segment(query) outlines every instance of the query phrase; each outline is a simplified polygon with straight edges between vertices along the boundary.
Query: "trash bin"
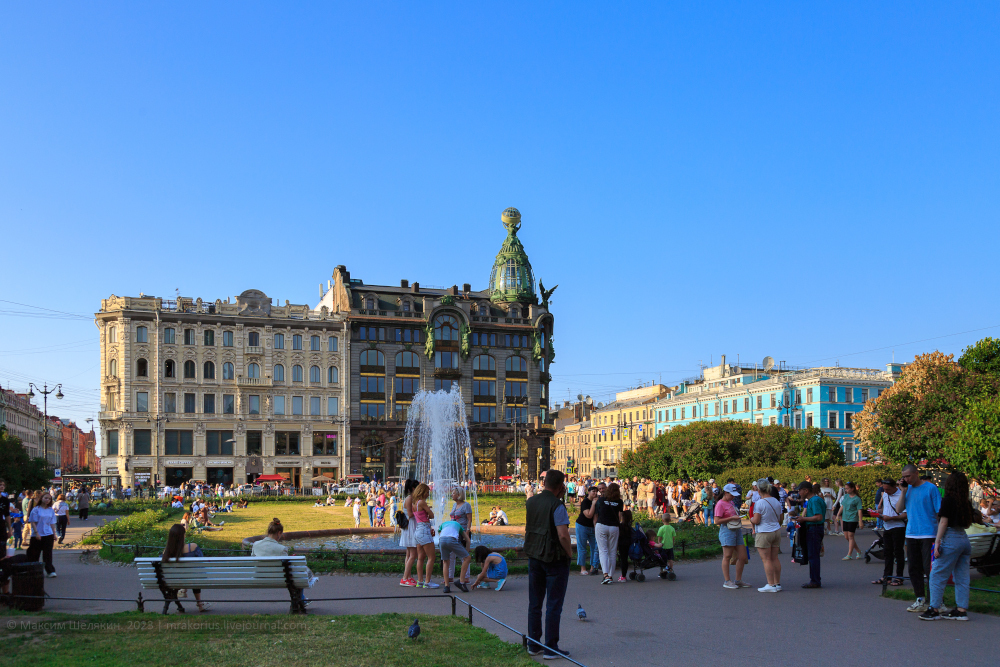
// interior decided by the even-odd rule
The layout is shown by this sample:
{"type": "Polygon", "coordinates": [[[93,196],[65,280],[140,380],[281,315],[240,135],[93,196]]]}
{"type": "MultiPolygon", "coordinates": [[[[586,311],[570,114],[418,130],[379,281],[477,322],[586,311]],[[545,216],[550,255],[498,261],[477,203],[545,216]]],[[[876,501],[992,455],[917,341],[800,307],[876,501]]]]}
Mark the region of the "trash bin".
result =
{"type": "Polygon", "coordinates": [[[44,605],[44,564],[37,562],[23,562],[12,564],[12,584],[13,606],[17,609],[28,611],[40,611],[44,605]],[[30,598],[18,598],[19,595],[28,596],[39,596],[30,598]]]}

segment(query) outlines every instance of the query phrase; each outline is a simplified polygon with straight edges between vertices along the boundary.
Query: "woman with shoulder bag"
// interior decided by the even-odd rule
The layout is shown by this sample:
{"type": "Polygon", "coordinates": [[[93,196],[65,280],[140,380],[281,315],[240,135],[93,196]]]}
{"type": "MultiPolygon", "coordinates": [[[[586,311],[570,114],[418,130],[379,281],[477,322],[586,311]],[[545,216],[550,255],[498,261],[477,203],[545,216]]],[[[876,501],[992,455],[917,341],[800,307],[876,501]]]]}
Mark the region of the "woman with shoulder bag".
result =
{"type": "Polygon", "coordinates": [[[717,498],[714,513],[716,523],[720,526],[719,533],[719,539],[723,550],[722,569],[724,576],[724,588],[733,589],[750,586],[741,580],[744,568],[748,561],[746,551],[743,547],[742,534],[742,521],[735,500],[739,498],[740,494],[735,484],[730,483],[724,486],[717,498]],[[736,572],[736,581],[730,580],[730,569],[731,561],[735,562],[736,572]]]}
{"type": "Polygon", "coordinates": [[[615,569],[620,526],[622,522],[624,505],[621,498],[618,484],[613,483],[608,486],[604,496],[598,499],[595,505],[596,509],[595,530],[600,559],[601,568],[604,575],[602,584],[612,584],[612,576],[615,569]]]}
{"type": "Polygon", "coordinates": [[[764,587],[758,588],[758,592],[775,593],[782,590],[780,582],[781,572],[781,565],[779,555],[781,522],[783,513],[781,503],[770,494],[771,487],[770,482],[765,478],[755,483],[761,498],[754,503],[754,513],[750,522],[756,526],[755,537],[755,546],[761,558],[765,573],[767,583],[764,587]]]}
{"type": "Polygon", "coordinates": [[[417,559],[418,551],[418,546],[415,536],[415,522],[413,518],[413,502],[412,493],[419,483],[413,479],[407,479],[404,484],[404,498],[402,510],[397,513],[396,521],[401,531],[400,546],[406,549],[403,575],[399,583],[400,586],[411,587],[416,587],[417,583],[412,577],[412,569],[417,559]]]}

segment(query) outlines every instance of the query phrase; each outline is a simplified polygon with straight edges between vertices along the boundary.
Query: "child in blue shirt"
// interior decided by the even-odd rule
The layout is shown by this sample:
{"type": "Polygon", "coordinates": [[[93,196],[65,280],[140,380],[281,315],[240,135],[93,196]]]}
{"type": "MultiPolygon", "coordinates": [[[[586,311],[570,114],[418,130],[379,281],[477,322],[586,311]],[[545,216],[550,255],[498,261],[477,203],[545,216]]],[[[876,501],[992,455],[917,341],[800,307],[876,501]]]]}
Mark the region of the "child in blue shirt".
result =
{"type": "Polygon", "coordinates": [[[24,515],[20,510],[16,508],[16,505],[12,505],[13,510],[9,513],[12,520],[11,530],[14,541],[14,548],[19,550],[22,540],[22,534],[24,523],[23,519],[24,515]]]}

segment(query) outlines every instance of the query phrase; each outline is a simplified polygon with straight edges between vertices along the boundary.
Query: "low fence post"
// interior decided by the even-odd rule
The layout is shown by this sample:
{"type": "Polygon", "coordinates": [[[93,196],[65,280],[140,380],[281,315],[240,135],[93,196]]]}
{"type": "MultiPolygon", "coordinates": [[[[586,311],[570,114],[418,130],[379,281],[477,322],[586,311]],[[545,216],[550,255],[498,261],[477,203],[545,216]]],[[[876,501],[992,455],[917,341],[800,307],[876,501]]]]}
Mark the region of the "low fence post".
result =
{"type": "Polygon", "coordinates": [[[469,604],[468,607],[469,621],[470,625],[473,625],[473,608],[471,604],[469,604]]]}
{"type": "Polygon", "coordinates": [[[345,550],[343,554],[344,560],[344,569],[346,570],[348,566],[348,551],[345,550]]]}
{"type": "Polygon", "coordinates": [[[681,544],[682,558],[685,557],[686,549],[686,540],[681,540],[681,544]]]}
{"type": "Polygon", "coordinates": [[[142,593],[140,591],[138,595],[137,602],[138,612],[144,612],[144,601],[142,597],[142,593]]]}
{"type": "Polygon", "coordinates": [[[452,616],[456,616],[456,598],[453,596],[451,596],[451,612],[452,616]]]}

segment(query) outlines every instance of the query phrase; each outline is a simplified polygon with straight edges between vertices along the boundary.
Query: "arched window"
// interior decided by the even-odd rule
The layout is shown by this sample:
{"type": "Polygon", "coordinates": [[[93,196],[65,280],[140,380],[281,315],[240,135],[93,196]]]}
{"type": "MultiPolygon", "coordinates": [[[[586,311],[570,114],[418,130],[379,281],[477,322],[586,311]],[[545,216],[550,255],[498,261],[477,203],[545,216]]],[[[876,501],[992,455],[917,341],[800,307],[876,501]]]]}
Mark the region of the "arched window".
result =
{"type": "Polygon", "coordinates": [[[230,380],[234,379],[234,365],[230,362],[225,362],[223,365],[223,380],[230,380]]]}
{"type": "Polygon", "coordinates": [[[523,358],[516,356],[512,356],[507,358],[505,367],[507,371],[512,371],[527,372],[527,363],[523,358]]]}
{"type": "Polygon", "coordinates": [[[310,351],[320,351],[320,338],[317,334],[310,337],[310,351]]]}
{"type": "Polygon", "coordinates": [[[283,364],[278,364],[274,366],[274,380],[277,382],[284,382],[285,378],[285,370],[283,364]]]}
{"type": "Polygon", "coordinates": [[[434,336],[435,340],[458,340],[459,327],[456,318],[450,315],[439,315],[435,320],[435,325],[434,336]]]}
{"type": "Polygon", "coordinates": [[[373,297],[367,297],[366,300],[366,309],[369,310],[374,310],[375,308],[375,301],[373,297]]]}
{"type": "Polygon", "coordinates": [[[256,363],[251,363],[248,367],[248,377],[251,379],[259,379],[260,375],[260,366],[256,363]]]}
{"type": "Polygon", "coordinates": [[[383,353],[377,350],[366,350],[361,353],[359,362],[361,366],[370,366],[383,367],[385,366],[385,362],[383,353]]]}
{"type": "Polygon", "coordinates": [[[402,369],[419,369],[419,360],[416,353],[408,351],[402,351],[397,353],[395,359],[395,364],[398,373],[402,369]]]}
{"type": "Polygon", "coordinates": [[[331,384],[339,383],[339,369],[335,366],[330,366],[328,369],[328,383],[331,384]]]}
{"type": "Polygon", "coordinates": [[[406,301],[403,301],[402,308],[403,312],[410,312],[411,308],[410,302],[408,300],[404,300],[406,301]]]}
{"type": "Polygon", "coordinates": [[[194,361],[190,360],[185,361],[183,366],[185,379],[192,379],[196,377],[196,369],[194,361]]]}
{"type": "Polygon", "coordinates": [[[310,383],[317,384],[321,382],[321,377],[320,368],[314,364],[310,369],[310,383]]]}
{"type": "MultiPolygon", "coordinates": [[[[111,359],[109,363],[109,368],[108,372],[109,376],[113,377],[117,377],[118,364],[116,359],[111,359]]],[[[167,361],[171,364],[172,362],[167,361]]]]}
{"type": "Polygon", "coordinates": [[[210,361],[206,361],[203,365],[203,379],[215,379],[215,367],[214,362],[210,361]]]}
{"type": "Polygon", "coordinates": [[[301,365],[294,365],[292,369],[292,378],[293,382],[303,382],[303,370],[301,365]]]}
{"type": "Polygon", "coordinates": [[[489,355],[479,355],[473,358],[473,370],[495,371],[496,369],[495,359],[489,355]]]}
{"type": "Polygon", "coordinates": [[[520,316],[520,310],[517,308],[511,308],[510,311],[510,317],[515,318],[519,318],[520,316]]]}
{"type": "Polygon", "coordinates": [[[136,375],[140,377],[144,377],[148,376],[148,364],[146,359],[141,358],[137,360],[136,371],[136,375]]]}

